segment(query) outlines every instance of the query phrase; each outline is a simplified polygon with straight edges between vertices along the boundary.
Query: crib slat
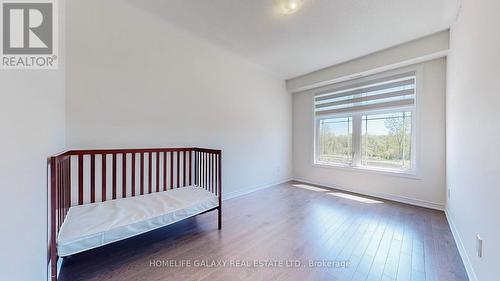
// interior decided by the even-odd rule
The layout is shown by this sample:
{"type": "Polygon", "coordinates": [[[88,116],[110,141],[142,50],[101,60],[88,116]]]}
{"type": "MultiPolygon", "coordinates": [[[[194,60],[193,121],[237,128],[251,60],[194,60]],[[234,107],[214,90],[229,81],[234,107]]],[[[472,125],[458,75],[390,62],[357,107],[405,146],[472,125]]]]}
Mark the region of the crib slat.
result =
{"type": "Polygon", "coordinates": [[[59,194],[60,201],[59,206],[59,212],[60,222],[59,220],[60,225],[62,225],[63,219],[63,204],[64,186],[63,187],[64,177],[63,165],[62,160],[59,164],[60,175],[59,194]]]}
{"type": "Polygon", "coordinates": [[[187,168],[187,163],[186,159],[187,159],[186,151],[183,151],[183,174],[182,172],[183,176],[183,185],[186,186],[187,184],[187,174],[186,176],[187,168]]]}
{"type": "Polygon", "coordinates": [[[62,207],[61,209],[63,218],[63,220],[66,212],[66,207],[67,189],[67,166],[67,161],[64,160],[62,163],[62,169],[63,173],[62,182],[62,207]]]}
{"type": "Polygon", "coordinates": [[[214,154],[213,157],[213,191],[215,195],[217,191],[217,169],[218,171],[217,163],[217,159],[218,155],[216,154],[214,154]]]}
{"type": "Polygon", "coordinates": [[[112,156],[112,199],[116,199],[117,198],[116,193],[117,195],[117,178],[116,174],[117,167],[116,162],[116,153],[113,153],[112,156]]]}
{"type": "Polygon", "coordinates": [[[140,194],[143,195],[144,193],[144,153],[140,153],[140,194]]]}
{"type": "Polygon", "coordinates": [[[217,175],[218,170],[219,172],[219,168],[218,164],[217,159],[219,159],[219,157],[216,153],[214,156],[214,194],[218,195],[217,194],[217,186],[219,182],[217,175]]]}
{"type": "Polygon", "coordinates": [[[65,176],[64,167],[64,163],[62,160],[60,164],[61,174],[61,178],[60,176],[61,182],[61,187],[60,196],[61,200],[60,207],[61,219],[61,223],[62,223],[64,216],[64,210],[65,206],[64,205],[65,187],[65,176]]]}
{"type": "Polygon", "coordinates": [[[90,157],[90,198],[90,202],[93,203],[95,202],[95,154],[91,154],[90,157]]]}
{"type": "Polygon", "coordinates": [[[78,155],[78,204],[81,205],[83,204],[83,155],[78,155]]]}
{"type": "Polygon", "coordinates": [[[57,199],[56,204],[57,220],[57,224],[59,230],[60,224],[60,220],[61,222],[60,215],[60,197],[61,185],[60,187],[61,177],[60,162],[58,161],[55,168],[56,168],[57,172],[57,176],[56,183],[57,181],[56,197],[57,199]]]}
{"type": "Polygon", "coordinates": [[[62,197],[62,207],[61,209],[63,218],[63,220],[66,214],[66,208],[67,190],[67,180],[68,176],[67,169],[67,162],[65,159],[62,163],[62,170],[63,174],[62,181],[63,179],[62,186],[63,190],[62,197]]]}
{"type": "Polygon", "coordinates": [[[173,160],[174,156],[173,152],[170,152],[170,188],[173,189],[174,172],[173,169],[174,169],[173,160]]]}
{"type": "Polygon", "coordinates": [[[210,154],[206,153],[205,156],[206,165],[205,172],[206,173],[205,176],[206,184],[205,182],[206,188],[209,192],[210,190],[210,181],[209,174],[210,164],[209,157],[210,159],[210,154]]]}
{"type": "Polygon", "coordinates": [[[212,155],[211,154],[207,154],[207,186],[209,191],[212,191],[211,180],[211,168],[212,164],[211,163],[211,159],[212,155]]]}
{"type": "Polygon", "coordinates": [[[163,152],[163,190],[166,191],[167,187],[167,153],[165,152],[163,152]]]}
{"type": "Polygon", "coordinates": [[[59,204],[58,208],[59,216],[59,224],[62,225],[62,207],[63,189],[64,191],[63,182],[64,174],[62,166],[62,160],[59,164],[59,193],[58,191],[59,199],[59,204]]]}
{"type": "Polygon", "coordinates": [[[149,152],[148,157],[148,190],[150,194],[152,191],[152,154],[153,153],[149,152]]]}
{"type": "Polygon", "coordinates": [[[195,185],[199,186],[198,179],[199,168],[198,167],[198,152],[196,151],[194,151],[194,182],[195,185]]]}
{"type": "Polygon", "coordinates": [[[62,174],[63,172],[62,181],[62,196],[61,211],[64,219],[66,207],[66,199],[67,193],[66,189],[67,175],[67,161],[62,161],[62,174]]]}
{"type": "Polygon", "coordinates": [[[127,155],[128,154],[124,153],[122,155],[122,198],[126,198],[126,177],[127,175],[126,170],[127,172],[126,165],[127,155]]]}
{"type": "Polygon", "coordinates": [[[214,173],[215,169],[214,156],[216,155],[212,154],[211,155],[211,173],[210,171],[211,179],[211,187],[212,193],[215,189],[215,181],[214,183],[215,178],[214,173]]]}
{"type": "Polygon", "coordinates": [[[66,207],[67,189],[67,175],[68,177],[67,170],[67,162],[65,159],[62,163],[62,168],[63,174],[62,181],[62,191],[63,189],[62,196],[62,205],[61,210],[63,219],[64,219],[66,212],[66,207]]]}
{"type": "Polygon", "coordinates": [[[176,152],[177,162],[177,187],[176,185],[177,189],[180,185],[180,153],[178,152],[176,152]]]}
{"type": "Polygon", "coordinates": [[[54,178],[50,179],[55,181],[54,189],[52,190],[51,191],[51,196],[54,196],[54,199],[51,201],[54,202],[55,208],[54,207],[55,212],[55,216],[53,221],[57,229],[59,229],[58,224],[59,219],[58,216],[59,215],[57,209],[59,204],[58,195],[59,182],[59,178],[58,161],[55,161],[53,166],[52,164],[51,169],[55,170],[54,174],[54,178]]]}
{"type": "Polygon", "coordinates": [[[67,183],[67,192],[68,190],[67,199],[67,211],[68,211],[71,205],[71,156],[69,156],[67,162],[68,167],[67,168],[67,176],[68,174],[67,183]]]}
{"type": "Polygon", "coordinates": [[[200,168],[200,177],[201,185],[204,189],[205,187],[205,157],[204,159],[205,154],[204,153],[200,153],[200,161],[201,159],[200,168]]]}
{"type": "Polygon", "coordinates": [[[106,195],[107,189],[107,177],[106,172],[107,164],[106,157],[107,159],[107,154],[102,154],[102,161],[101,168],[102,170],[101,175],[102,173],[101,180],[102,184],[101,185],[101,193],[102,199],[101,197],[102,202],[106,201],[107,193],[106,195]]]}
{"type": "Polygon", "coordinates": [[[68,200],[69,196],[68,196],[71,190],[71,188],[70,183],[71,185],[69,167],[70,160],[69,162],[70,157],[68,157],[68,161],[67,159],[65,163],[66,163],[65,168],[66,166],[66,172],[64,173],[66,176],[65,188],[64,189],[66,192],[66,197],[64,197],[64,216],[65,214],[65,217],[68,212],[68,200]]]}
{"type": "Polygon", "coordinates": [[[70,186],[70,175],[71,177],[70,170],[70,160],[69,156],[68,159],[66,162],[66,173],[65,171],[66,176],[65,191],[66,189],[65,207],[65,213],[66,215],[69,208],[69,204],[70,196],[69,196],[71,191],[70,186]]]}
{"type": "MultiPolygon", "coordinates": [[[[222,185],[222,154],[223,153],[219,152],[218,157],[218,183],[216,195],[218,196],[219,200],[219,208],[220,208],[222,202],[221,199],[222,194],[219,193],[221,193],[222,185]]],[[[221,209],[219,209],[219,218],[220,218],[221,214],[220,216],[221,209]]]]}
{"type": "Polygon", "coordinates": [[[64,218],[66,206],[66,187],[67,177],[66,168],[67,166],[66,161],[62,161],[61,166],[62,171],[63,175],[62,176],[62,197],[61,210],[63,218],[64,218]]]}
{"type": "Polygon", "coordinates": [[[217,155],[214,155],[214,183],[213,181],[214,187],[214,192],[218,189],[216,188],[217,184],[217,155]]]}
{"type": "Polygon", "coordinates": [[[60,182],[60,210],[59,210],[61,218],[61,226],[64,218],[64,206],[65,186],[64,184],[65,180],[64,163],[65,162],[61,161],[60,166],[61,173],[60,182]]]}
{"type": "Polygon", "coordinates": [[[66,183],[67,179],[66,166],[66,161],[63,160],[61,163],[62,176],[61,178],[62,182],[61,183],[62,187],[61,202],[61,210],[62,216],[64,219],[66,204],[66,183]]]}
{"type": "Polygon", "coordinates": [[[215,192],[217,188],[216,187],[217,182],[216,181],[216,171],[217,173],[216,159],[217,155],[215,153],[213,156],[213,191],[215,192]]]}
{"type": "Polygon", "coordinates": [[[158,152],[156,152],[156,192],[159,192],[159,170],[160,156],[159,158],[160,153],[158,152]]]}
{"type": "Polygon", "coordinates": [[[207,153],[206,156],[206,182],[207,190],[210,190],[210,154],[207,153]]]}
{"type": "Polygon", "coordinates": [[[218,178],[218,155],[215,155],[214,163],[215,165],[215,169],[214,173],[215,177],[215,194],[217,194],[218,178]]]}
{"type": "Polygon", "coordinates": [[[57,175],[57,201],[56,205],[57,209],[57,220],[58,228],[60,227],[61,223],[61,214],[60,210],[61,196],[61,179],[62,175],[61,166],[60,162],[58,162],[56,168],[58,172],[57,175]]]}
{"type": "Polygon", "coordinates": [[[62,162],[60,162],[59,165],[60,174],[59,181],[60,179],[59,190],[59,196],[60,200],[59,209],[59,215],[60,219],[59,222],[61,226],[62,224],[63,218],[63,214],[62,210],[63,206],[62,202],[64,189],[63,183],[64,175],[62,162]]]}
{"type": "Polygon", "coordinates": [[[64,217],[66,215],[67,201],[67,197],[69,189],[68,188],[68,180],[69,176],[68,169],[68,161],[64,161],[63,163],[64,175],[64,189],[63,208],[63,213],[64,217]]]}
{"type": "Polygon", "coordinates": [[[188,170],[189,178],[189,184],[191,187],[192,183],[192,152],[191,149],[188,153],[189,166],[188,170]]]}
{"type": "MultiPolygon", "coordinates": [[[[221,160],[222,155],[220,154],[219,153],[218,158],[218,189],[217,193],[218,195],[221,190],[222,180],[222,174],[221,176],[222,170],[222,158],[221,160]]],[[[220,196],[222,196],[221,194],[220,196]]]]}
{"type": "Polygon", "coordinates": [[[212,166],[211,173],[212,179],[211,184],[212,182],[212,193],[215,189],[215,161],[214,163],[215,159],[215,155],[213,153],[211,157],[212,166]]]}
{"type": "Polygon", "coordinates": [[[135,153],[136,152],[132,153],[132,157],[131,162],[132,162],[131,171],[131,192],[132,196],[135,196],[135,178],[136,174],[135,170],[136,160],[135,153]]]}

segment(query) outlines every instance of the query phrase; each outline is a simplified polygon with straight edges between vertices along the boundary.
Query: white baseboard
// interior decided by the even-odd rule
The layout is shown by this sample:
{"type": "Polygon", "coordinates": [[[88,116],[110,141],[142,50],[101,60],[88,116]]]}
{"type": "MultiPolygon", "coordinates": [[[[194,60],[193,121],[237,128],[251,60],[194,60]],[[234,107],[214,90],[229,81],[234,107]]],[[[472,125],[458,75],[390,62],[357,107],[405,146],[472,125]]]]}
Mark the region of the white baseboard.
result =
{"type": "Polygon", "coordinates": [[[241,190],[224,194],[222,196],[223,201],[228,200],[245,195],[251,193],[267,188],[277,185],[285,183],[290,181],[294,178],[289,177],[291,178],[286,178],[279,180],[275,182],[259,185],[248,188],[241,190]]]}
{"type": "Polygon", "coordinates": [[[445,207],[445,214],[448,222],[450,226],[451,231],[458,249],[460,255],[466,270],[468,276],[470,281],[478,281],[477,277],[473,268],[466,250],[461,238],[461,236],[457,228],[456,227],[452,218],[449,214],[447,209],[445,207]]]}
{"type": "MultiPolygon", "coordinates": [[[[59,258],[57,261],[57,276],[58,278],[62,267],[63,258],[59,258]]],[[[47,280],[50,281],[51,281],[51,262],[50,259],[47,268],[47,274],[48,272],[47,280]]]]}
{"type": "Polygon", "coordinates": [[[351,188],[336,186],[326,183],[314,181],[306,178],[296,177],[293,179],[296,181],[314,185],[317,185],[329,188],[355,193],[379,198],[398,202],[417,206],[422,207],[444,211],[444,205],[437,203],[418,199],[410,198],[402,196],[383,193],[370,192],[366,192],[358,190],[351,188]]]}

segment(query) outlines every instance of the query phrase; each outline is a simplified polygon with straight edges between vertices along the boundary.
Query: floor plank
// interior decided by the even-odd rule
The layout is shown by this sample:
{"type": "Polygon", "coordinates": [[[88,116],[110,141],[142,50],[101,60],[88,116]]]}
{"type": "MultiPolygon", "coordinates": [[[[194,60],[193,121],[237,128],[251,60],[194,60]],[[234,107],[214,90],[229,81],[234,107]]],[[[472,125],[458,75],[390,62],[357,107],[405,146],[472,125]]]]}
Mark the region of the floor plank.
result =
{"type": "Polygon", "coordinates": [[[143,280],[300,280],[366,280],[441,281],[468,280],[466,273],[443,212],[398,203],[295,182],[291,182],[266,189],[224,202],[223,230],[217,231],[216,212],[207,213],[145,234],[73,256],[65,260],[60,277],[61,281],[94,280],[105,281],[122,280],[126,281],[143,280]]]}

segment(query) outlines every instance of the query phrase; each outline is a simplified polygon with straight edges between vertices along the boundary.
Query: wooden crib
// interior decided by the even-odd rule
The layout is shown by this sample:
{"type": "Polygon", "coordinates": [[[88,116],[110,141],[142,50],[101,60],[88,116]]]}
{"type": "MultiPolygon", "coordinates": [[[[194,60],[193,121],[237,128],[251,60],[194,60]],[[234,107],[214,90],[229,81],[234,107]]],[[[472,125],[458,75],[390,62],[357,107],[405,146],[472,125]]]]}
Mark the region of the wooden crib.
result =
{"type": "MultiPolygon", "coordinates": [[[[218,210],[218,229],[222,227],[222,190],[222,150],[199,148],[146,148],[144,149],[119,149],[73,150],[49,157],[48,162],[50,174],[50,256],[52,281],[57,281],[57,262],[60,257],[94,248],[149,231],[201,213],[218,210]],[[149,221],[142,226],[139,220],[123,225],[124,229],[116,239],[116,232],[112,240],[103,242],[104,233],[99,233],[100,244],[78,248],[79,240],[72,237],[68,239],[67,248],[62,249],[62,235],[69,237],[78,232],[79,215],[87,219],[94,209],[104,210],[121,205],[120,209],[127,209],[127,203],[144,208],[149,208],[149,200],[162,203],[161,209],[170,208],[172,213],[159,214],[155,221],[149,221]],[[183,197],[173,202],[188,202],[184,205],[197,207],[188,211],[182,209],[183,204],[172,207],[162,201],[177,196],[183,197]]],[[[104,217],[95,212],[93,216],[104,217]]]]}

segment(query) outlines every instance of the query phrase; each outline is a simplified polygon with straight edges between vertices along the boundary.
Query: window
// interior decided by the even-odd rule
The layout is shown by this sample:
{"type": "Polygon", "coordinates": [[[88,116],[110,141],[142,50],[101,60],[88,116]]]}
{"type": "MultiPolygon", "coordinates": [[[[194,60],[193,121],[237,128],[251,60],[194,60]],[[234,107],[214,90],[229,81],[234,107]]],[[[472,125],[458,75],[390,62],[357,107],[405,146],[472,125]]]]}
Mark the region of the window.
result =
{"type": "Polygon", "coordinates": [[[411,72],[355,83],[351,83],[347,86],[316,94],[314,102],[316,123],[315,160],[316,164],[348,166],[352,167],[399,172],[414,173],[415,169],[414,126],[416,87],[416,72],[411,72]]]}
{"type": "Polygon", "coordinates": [[[361,158],[361,165],[367,167],[376,167],[403,170],[411,170],[411,112],[397,112],[397,113],[370,115],[364,115],[362,118],[362,135],[361,158]]]}
{"type": "Polygon", "coordinates": [[[322,119],[319,123],[319,144],[320,149],[318,159],[322,162],[332,162],[346,164],[352,164],[352,117],[345,117],[341,118],[322,119]]]}

